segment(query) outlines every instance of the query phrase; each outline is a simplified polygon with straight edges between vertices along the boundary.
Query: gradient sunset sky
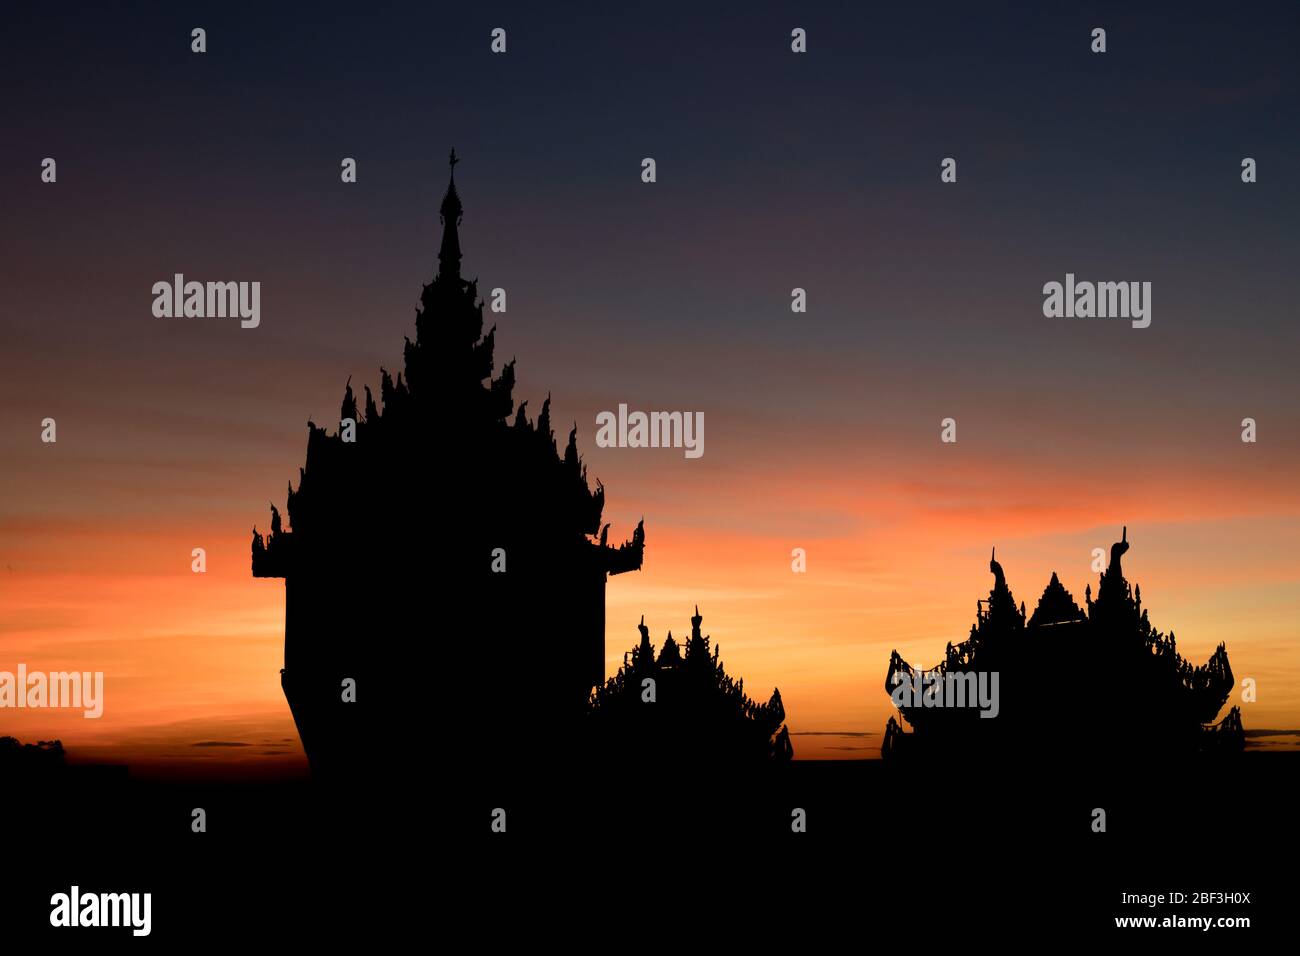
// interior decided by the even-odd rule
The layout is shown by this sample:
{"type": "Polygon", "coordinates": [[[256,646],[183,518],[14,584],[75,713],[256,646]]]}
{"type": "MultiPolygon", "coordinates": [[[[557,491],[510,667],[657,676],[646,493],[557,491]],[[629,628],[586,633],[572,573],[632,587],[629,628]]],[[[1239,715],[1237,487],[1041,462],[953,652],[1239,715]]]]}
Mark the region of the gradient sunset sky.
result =
{"type": "MultiPolygon", "coordinates": [[[[303,465],[308,421],[334,422],[346,379],[378,389],[380,364],[398,372],[421,286],[434,275],[448,149],[457,148],[465,273],[509,294],[496,336],[497,359],[519,358],[516,394],[535,416],[548,390],[561,441],[574,420],[587,466],[605,485],[612,540],[646,517],[646,567],[608,584],[607,671],[616,669],[643,613],[656,643],[686,631],[696,603],[728,669],[762,700],[780,686],[798,757],[875,757],[891,706],[882,686],[890,650],[928,667],[969,630],[995,544],[1015,597],[1032,609],[1053,570],[1081,604],[1093,553],[1130,529],[1125,569],[1157,626],[1197,665],[1225,640],[1236,677],[1255,677],[1259,701],[1242,705],[1246,730],[1300,728],[1300,327],[1300,100],[1296,64],[1300,17],[1295,4],[1178,5],[1176,20],[1110,3],[1068,15],[1025,5],[895,12],[846,4],[676,6],[564,16],[537,6],[315,5],[296,11],[212,4],[101,9],[16,3],[5,10],[0,188],[0,670],[104,670],[105,716],[96,722],[71,711],[0,711],[0,735],[62,739],[74,759],[127,761],[147,772],[301,773],[306,764],[281,690],[284,584],[250,577],[249,539],[303,465]],[[155,319],[150,287],[178,272],[193,280],[261,281],[262,326],[244,331],[234,319],[155,319]],[[1152,282],[1152,324],[1044,318],[1041,287],[1065,277],[1152,282]],[[618,407],[703,411],[706,454],[595,447],[595,415],[618,407]],[[956,157],[959,182],[940,184],[939,162],[956,157]],[[358,183],[340,183],[341,158],[358,159],[358,183]],[[807,29],[809,53],[790,53],[791,28],[807,29]],[[508,53],[488,52],[493,27],[508,30],[508,53]],[[1089,53],[1094,26],[1108,29],[1108,53],[1089,53]],[[958,443],[940,444],[940,420],[957,419],[958,443]],[[791,314],[793,287],[808,289],[808,314],[791,314]],[[194,26],[208,30],[208,53],[189,52],[194,26]],[[58,444],[40,442],[42,418],[57,419],[58,444]],[[656,158],[658,183],[640,182],[641,158],[656,158]],[[58,183],[39,182],[45,156],[58,160],[58,183]],[[1240,182],[1244,156],[1258,160],[1259,182],[1240,182]],[[208,573],[190,572],[192,548],[207,549],[208,573]],[[1241,443],[1242,418],[1257,419],[1259,442],[1241,443]],[[807,574],[791,573],[794,547],[807,549],[807,574]]],[[[1295,747],[1295,735],[1251,738],[1262,747],[1295,747]]],[[[456,450],[430,448],[430,470],[456,450]]]]}

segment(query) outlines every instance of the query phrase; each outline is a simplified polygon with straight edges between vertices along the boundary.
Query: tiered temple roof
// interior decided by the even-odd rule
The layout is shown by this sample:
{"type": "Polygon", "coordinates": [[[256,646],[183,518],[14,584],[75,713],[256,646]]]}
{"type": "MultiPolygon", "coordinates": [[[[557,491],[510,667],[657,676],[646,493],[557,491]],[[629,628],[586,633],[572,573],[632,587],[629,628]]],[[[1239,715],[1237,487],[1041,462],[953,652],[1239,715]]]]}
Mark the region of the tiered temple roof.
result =
{"type": "MultiPolygon", "coordinates": [[[[1122,558],[1129,548],[1126,531],[1112,549],[1108,568],[1101,574],[1096,601],[1086,592],[1086,611],[1077,605],[1054,572],[1027,624],[1023,604],[1018,609],[995,553],[989,564],[995,580],[987,602],[981,601],[968,640],[948,647],[944,660],[925,674],[997,675],[1001,699],[997,718],[983,719],[975,708],[932,707],[906,699],[899,716],[914,729],[908,734],[898,719],[888,719],[882,756],[1002,754],[1019,757],[1059,752],[1075,757],[1128,755],[1136,757],[1207,750],[1241,750],[1245,745],[1239,710],[1234,706],[1218,724],[1214,724],[1235,683],[1223,643],[1204,666],[1195,667],[1178,655],[1174,634],[1165,635],[1154,628],[1141,604],[1141,588],[1131,589],[1123,574],[1122,558]]],[[[892,694],[904,679],[915,682],[916,671],[894,650],[885,680],[885,691],[892,694]]]]}
{"type": "Polygon", "coordinates": [[[793,755],[779,688],[774,690],[768,702],[760,705],[745,694],[742,680],[728,676],[719,658],[720,648],[701,632],[702,617],[697,606],[691,621],[691,633],[682,648],[669,632],[657,657],[643,616],[639,627],[640,643],[625,655],[621,670],[592,692],[587,724],[600,762],[623,761],[640,767],[657,766],[751,766],[788,761],[793,755]],[[653,692],[653,703],[646,696],[653,692]]]}

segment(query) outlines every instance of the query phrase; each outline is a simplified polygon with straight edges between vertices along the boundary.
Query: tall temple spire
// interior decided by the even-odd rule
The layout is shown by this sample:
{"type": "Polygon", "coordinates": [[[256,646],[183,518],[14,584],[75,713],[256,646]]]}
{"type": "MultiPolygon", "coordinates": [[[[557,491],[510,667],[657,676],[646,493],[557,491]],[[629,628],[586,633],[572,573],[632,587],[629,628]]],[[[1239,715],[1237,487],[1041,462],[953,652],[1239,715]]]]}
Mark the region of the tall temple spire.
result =
{"type": "Polygon", "coordinates": [[[460,278],[461,252],[458,235],[458,229],[463,210],[454,182],[454,166],[458,161],[453,148],[448,159],[451,173],[448,187],[440,208],[440,215],[444,228],[439,254],[440,270],[439,277],[460,278]]]}

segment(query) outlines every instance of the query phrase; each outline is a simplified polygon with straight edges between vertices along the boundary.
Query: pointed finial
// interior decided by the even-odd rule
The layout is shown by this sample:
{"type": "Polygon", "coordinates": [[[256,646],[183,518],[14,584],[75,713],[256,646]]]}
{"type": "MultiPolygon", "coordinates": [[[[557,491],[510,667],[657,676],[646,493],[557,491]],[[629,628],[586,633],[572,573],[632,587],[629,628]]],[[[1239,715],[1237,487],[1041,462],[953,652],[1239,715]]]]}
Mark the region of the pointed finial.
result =
{"type": "Polygon", "coordinates": [[[1122,541],[1126,543],[1126,526],[1127,525],[1123,526],[1122,541]]]}
{"type": "Polygon", "coordinates": [[[454,165],[458,162],[454,149],[450,152],[449,161],[452,171],[446,193],[439,209],[440,218],[444,226],[444,231],[438,255],[440,266],[439,275],[460,280],[460,263],[462,257],[457,229],[463,214],[463,208],[455,187],[454,176],[454,165]]]}

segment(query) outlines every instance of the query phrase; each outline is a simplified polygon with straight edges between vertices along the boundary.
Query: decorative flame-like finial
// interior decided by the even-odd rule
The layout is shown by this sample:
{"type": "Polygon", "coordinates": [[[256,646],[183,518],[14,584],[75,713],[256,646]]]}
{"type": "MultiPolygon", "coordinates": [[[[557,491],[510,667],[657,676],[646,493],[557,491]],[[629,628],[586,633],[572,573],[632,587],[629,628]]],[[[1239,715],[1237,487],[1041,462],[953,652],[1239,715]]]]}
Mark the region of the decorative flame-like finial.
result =
{"type": "Polygon", "coordinates": [[[454,166],[458,161],[453,148],[448,156],[451,174],[447,190],[439,210],[441,220],[444,226],[444,231],[438,255],[440,265],[439,276],[460,279],[460,262],[462,257],[457,228],[462,218],[463,208],[454,183],[454,166]]]}

